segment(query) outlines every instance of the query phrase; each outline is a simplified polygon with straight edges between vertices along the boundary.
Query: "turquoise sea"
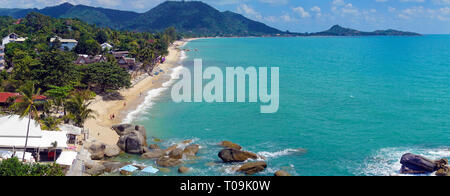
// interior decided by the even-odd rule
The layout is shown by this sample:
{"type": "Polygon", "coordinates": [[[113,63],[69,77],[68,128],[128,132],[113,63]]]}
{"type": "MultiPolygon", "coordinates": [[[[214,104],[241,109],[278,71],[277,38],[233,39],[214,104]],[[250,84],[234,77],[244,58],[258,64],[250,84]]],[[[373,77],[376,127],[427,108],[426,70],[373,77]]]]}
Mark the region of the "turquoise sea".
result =
{"type": "MultiPolygon", "coordinates": [[[[191,138],[202,147],[198,159],[185,161],[185,165],[194,169],[187,175],[241,175],[232,172],[233,165],[221,163],[217,155],[221,148],[216,145],[221,141],[229,140],[239,144],[246,150],[257,153],[267,158],[268,169],[259,175],[271,175],[280,168],[296,175],[308,176],[337,175],[396,175],[400,167],[399,161],[403,153],[411,152],[421,154],[431,158],[450,157],[450,35],[429,35],[418,37],[310,37],[288,38],[224,38],[195,40],[183,47],[190,50],[181,64],[193,70],[193,58],[203,59],[203,67],[212,66],[224,67],[249,66],[280,67],[280,108],[276,114],[260,114],[260,103],[174,103],[171,99],[169,86],[156,92],[159,96],[149,93],[145,110],[135,112],[133,123],[146,125],[148,135],[164,140],[159,144],[165,147],[191,138]],[[307,150],[306,155],[295,151],[301,147],[307,150]]],[[[154,166],[154,161],[142,160],[136,157],[126,157],[126,159],[154,166]]],[[[178,175],[175,168],[168,172],[161,172],[156,175],[178,175]]],[[[151,136],[148,143],[155,143],[151,136]]]]}

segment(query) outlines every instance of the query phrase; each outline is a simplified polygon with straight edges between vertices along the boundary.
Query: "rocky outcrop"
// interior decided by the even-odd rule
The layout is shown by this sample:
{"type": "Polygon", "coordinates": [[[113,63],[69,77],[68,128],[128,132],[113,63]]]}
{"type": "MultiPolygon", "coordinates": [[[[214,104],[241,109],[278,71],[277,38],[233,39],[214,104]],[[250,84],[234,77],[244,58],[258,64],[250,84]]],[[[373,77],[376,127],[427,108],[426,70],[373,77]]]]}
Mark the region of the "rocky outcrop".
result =
{"type": "Polygon", "coordinates": [[[165,151],[160,149],[150,149],[150,150],[141,156],[141,158],[148,159],[158,159],[164,156],[165,155],[165,151]]]}
{"type": "Polygon", "coordinates": [[[219,144],[219,145],[225,148],[240,150],[243,148],[239,145],[229,141],[224,141],[219,144]]]}
{"type": "Polygon", "coordinates": [[[445,166],[447,167],[443,167],[436,171],[436,176],[450,176],[450,167],[445,166]]]}
{"type": "Polygon", "coordinates": [[[127,165],[128,165],[128,163],[116,162],[104,162],[103,165],[105,168],[105,172],[106,172],[110,173],[119,171],[119,169],[127,165]]]}
{"type": "Polygon", "coordinates": [[[151,144],[149,147],[149,149],[162,149],[158,146],[160,145],[155,144],[151,144]]]}
{"type": "Polygon", "coordinates": [[[177,148],[169,152],[169,157],[173,159],[182,159],[183,157],[183,149],[179,148],[177,148]]]}
{"type": "Polygon", "coordinates": [[[190,169],[186,167],[181,167],[178,169],[178,173],[184,174],[185,173],[189,172],[190,169]]]}
{"type": "Polygon", "coordinates": [[[415,155],[410,153],[403,155],[400,162],[402,164],[401,171],[399,171],[403,174],[427,174],[432,173],[436,171],[436,175],[447,175],[449,170],[448,165],[448,160],[446,159],[442,159],[435,161],[433,161],[419,155],[415,155]]]}
{"type": "Polygon", "coordinates": [[[119,146],[121,150],[127,153],[134,154],[142,154],[144,151],[146,147],[146,139],[140,132],[136,131],[132,131],[128,133],[121,136],[117,144],[117,146],[119,146]]]}
{"type": "Polygon", "coordinates": [[[425,158],[421,156],[408,153],[408,154],[403,155],[400,162],[401,162],[402,166],[401,171],[402,174],[422,174],[431,173],[435,171],[436,171],[436,165],[434,161],[425,158]]]}
{"type": "Polygon", "coordinates": [[[250,162],[252,163],[247,163],[243,165],[236,171],[241,172],[242,172],[246,174],[247,175],[252,175],[260,172],[266,169],[267,167],[267,163],[263,162],[250,162]]]}
{"type": "Polygon", "coordinates": [[[174,159],[167,156],[159,158],[156,162],[157,164],[158,165],[162,167],[174,167],[179,165],[182,164],[182,161],[178,159],[174,159]]]}
{"type": "Polygon", "coordinates": [[[100,175],[104,173],[106,169],[106,167],[98,162],[93,161],[89,161],[84,164],[85,168],[85,173],[91,175],[95,176],[100,175]]]}
{"type": "Polygon", "coordinates": [[[257,159],[258,157],[256,154],[249,152],[232,149],[225,149],[221,151],[220,151],[218,155],[223,161],[224,162],[228,163],[235,162],[243,162],[249,159],[257,159]]]}
{"type": "Polygon", "coordinates": [[[200,147],[200,146],[196,144],[192,144],[188,146],[183,150],[183,155],[187,156],[188,157],[192,157],[196,156],[199,151],[200,147]]]}
{"type": "Polygon", "coordinates": [[[273,175],[278,176],[290,176],[292,175],[287,172],[282,170],[280,170],[278,171],[273,175]]]}
{"type": "Polygon", "coordinates": [[[106,147],[104,151],[106,157],[110,158],[119,156],[121,151],[121,149],[116,145],[106,145],[106,147]]]}
{"type": "Polygon", "coordinates": [[[87,144],[87,149],[91,155],[91,159],[94,160],[102,160],[105,156],[106,145],[102,143],[97,141],[94,141],[87,144]]]}

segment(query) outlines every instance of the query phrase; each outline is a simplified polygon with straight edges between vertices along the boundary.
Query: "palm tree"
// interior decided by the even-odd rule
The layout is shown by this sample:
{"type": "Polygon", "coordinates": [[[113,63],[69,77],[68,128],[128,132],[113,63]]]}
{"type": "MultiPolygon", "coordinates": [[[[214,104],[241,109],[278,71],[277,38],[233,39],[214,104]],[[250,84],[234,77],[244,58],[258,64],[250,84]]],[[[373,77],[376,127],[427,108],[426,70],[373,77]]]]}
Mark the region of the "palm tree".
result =
{"type": "Polygon", "coordinates": [[[28,116],[28,123],[25,143],[23,156],[22,159],[23,163],[25,160],[25,153],[27,148],[31,119],[34,117],[37,121],[39,117],[38,113],[37,106],[41,104],[40,102],[35,102],[35,97],[40,95],[40,89],[36,90],[34,84],[26,84],[19,93],[20,94],[19,96],[14,99],[16,99],[15,104],[11,105],[11,109],[23,119],[24,117],[28,116]]]}
{"type": "Polygon", "coordinates": [[[67,109],[70,114],[71,119],[74,120],[75,124],[76,125],[80,127],[84,126],[85,121],[91,118],[95,119],[95,118],[94,114],[98,114],[95,111],[89,108],[92,102],[87,102],[83,95],[79,94],[75,94],[67,103],[67,109]]]}

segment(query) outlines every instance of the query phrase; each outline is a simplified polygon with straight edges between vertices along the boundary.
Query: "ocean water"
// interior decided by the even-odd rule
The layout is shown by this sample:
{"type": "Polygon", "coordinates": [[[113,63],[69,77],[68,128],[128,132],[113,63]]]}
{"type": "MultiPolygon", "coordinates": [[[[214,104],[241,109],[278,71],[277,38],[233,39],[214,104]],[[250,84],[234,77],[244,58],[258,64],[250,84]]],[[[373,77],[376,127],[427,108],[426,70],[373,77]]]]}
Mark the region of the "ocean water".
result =
{"type": "MultiPolygon", "coordinates": [[[[198,49],[185,53],[185,58],[180,63],[192,70],[194,58],[202,58],[204,67],[211,66],[226,67],[233,66],[280,67],[280,107],[278,112],[273,114],[260,114],[260,103],[175,103],[171,100],[170,87],[175,81],[170,81],[161,89],[151,92],[142,107],[127,120],[144,125],[148,129],[149,143],[156,143],[164,147],[190,139],[202,146],[197,159],[185,161],[185,166],[193,169],[188,175],[242,175],[233,172],[234,165],[221,163],[217,155],[221,148],[216,145],[221,141],[229,140],[239,144],[246,150],[254,152],[266,157],[269,169],[257,175],[271,175],[280,168],[294,175],[311,176],[336,175],[340,176],[367,175],[397,175],[400,168],[399,160],[404,153],[410,152],[424,155],[434,159],[450,156],[450,35],[430,35],[419,37],[332,37],[266,38],[223,38],[194,40],[183,47],[189,49],[198,49]],[[306,153],[297,152],[299,148],[306,149],[306,153]],[[162,142],[154,142],[156,137],[162,142]]],[[[129,155],[121,159],[155,166],[154,161],[141,159],[129,155]]],[[[156,175],[178,175],[175,168],[156,175]]]]}

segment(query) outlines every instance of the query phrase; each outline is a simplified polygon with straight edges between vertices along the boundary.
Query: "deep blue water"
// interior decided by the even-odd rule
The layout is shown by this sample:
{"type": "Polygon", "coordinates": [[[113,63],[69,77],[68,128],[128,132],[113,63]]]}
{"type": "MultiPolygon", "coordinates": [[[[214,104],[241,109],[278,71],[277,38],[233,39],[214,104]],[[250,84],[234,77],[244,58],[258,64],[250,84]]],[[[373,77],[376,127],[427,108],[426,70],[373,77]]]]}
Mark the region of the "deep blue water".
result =
{"type": "MultiPolygon", "coordinates": [[[[186,161],[186,165],[194,170],[188,175],[240,175],[230,171],[233,165],[221,164],[217,154],[221,149],[215,144],[224,140],[229,140],[239,144],[246,150],[258,153],[267,157],[268,169],[260,175],[272,175],[277,169],[283,169],[295,175],[395,175],[400,167],[399,161],[402,154],[408,152],[418,153],[433,158],[450,157],[450,35],[436,36],[408,37],[322,37],[300,38],[225,38],[194,40],[183,48],[196,49],[186,53],[188,58],[182,62],[185,67],[193,70],[193,58],[202,58],[204,67],[217,66],[222,68],[232,66],[280,67],[280,108],[276,114],[260,114],[260,103],[174,103],[170,96],[170,89],[162,93],[160,97],[152,100],[153,106],[133,122],[145,125],[150,135],[163,140],[160,145],[167,146],[188,139],[193,139],[202,146],[198,159],[186,161]],[[294,153],[297,148],[308,149],[306,154],[294,153]]],[[[142,160],[133,157],[135,161],[153,165],[154,161],[142,160]]],[[[176,168],[168,173],[160,173],[157,175],[176,175],[176,168]]],[[[155,143],[150,137],[149,143],[155,143]]]]}

